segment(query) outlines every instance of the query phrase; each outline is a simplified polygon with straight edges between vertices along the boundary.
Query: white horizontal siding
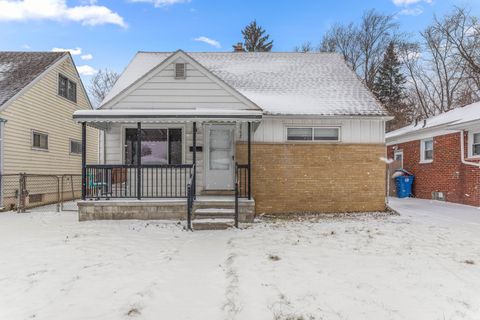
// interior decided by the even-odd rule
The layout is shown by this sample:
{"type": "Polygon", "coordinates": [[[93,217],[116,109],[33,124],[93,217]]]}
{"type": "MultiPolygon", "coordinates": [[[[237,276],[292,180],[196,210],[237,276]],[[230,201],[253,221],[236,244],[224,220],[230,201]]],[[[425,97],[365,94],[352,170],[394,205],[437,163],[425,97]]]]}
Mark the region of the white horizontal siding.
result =
{"type": "Polygon", "coordinates": [[[226,90],[217,82],[206,76],[203,72],[196,69],[190,64],[187,64],[186,79],[175,79],[174,72],[173,63],[172,63],[132,90],[124,97],[112,106],[113,109],[156,109],[163,108],[167,109],[178,108],[211,108],[234,109],[245,109],[247,106],[235,96],[226,90]]]}
{"type": "MultiPolygon", "coordinates": [[[[60,63],[41,78],[28,90],[19,97],[10,105],[0,113],[0,117],[7,120],[4,131],[4,173],[9,174],[24,172],[38,174],[81,174],[81,155],[70,153],[70,140],[81,141],[82,137],[81,125],[74,122],[71,115],[78,110],[90,110],[88,99],[81,85],[81,81],[70,58],[60,63]],[[60,73],[77,83],[77,102],[73,102],[58,95],[58,77],[60,73]],[[48,151],[40,151],[32,149],[32,130],[48,134],[48,151]]],[[[98,130],[87,127],[87,162],[91,164],[98,163],[98,130]]]]}

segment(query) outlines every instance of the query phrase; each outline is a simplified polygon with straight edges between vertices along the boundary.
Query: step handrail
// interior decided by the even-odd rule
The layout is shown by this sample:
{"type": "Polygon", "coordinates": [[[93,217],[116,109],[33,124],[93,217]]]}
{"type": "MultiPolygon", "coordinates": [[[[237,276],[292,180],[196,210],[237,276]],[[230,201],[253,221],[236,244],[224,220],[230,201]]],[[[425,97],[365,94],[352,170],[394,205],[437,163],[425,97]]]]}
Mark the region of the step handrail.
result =
{"type": "Polygon", "coordinates": [[[235,205],[235,216],[234,218],[235,228],[238,228],[239,226],[239,207],[238,200],[239,202],[238,177],[238,163],[235,163],[235,205]]]}
{"type": "Polygon", "coordinates": [[[192,167],[192,168],[187,186],[187,229],[191,231],[192,231],[192,215],[193,205],[195,194],[195,173],[194,175],[195,169],[195,163],[192,167]]]}

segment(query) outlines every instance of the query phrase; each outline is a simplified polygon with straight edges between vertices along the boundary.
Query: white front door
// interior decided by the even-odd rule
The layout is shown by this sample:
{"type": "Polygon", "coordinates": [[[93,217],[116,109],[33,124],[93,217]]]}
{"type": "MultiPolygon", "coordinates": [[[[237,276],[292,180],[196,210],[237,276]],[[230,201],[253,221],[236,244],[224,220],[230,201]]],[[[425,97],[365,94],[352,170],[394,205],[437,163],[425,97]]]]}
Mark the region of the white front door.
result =
{"type": "Polygon", "coordinates": [[[205,186],[207,190],[232,190],[234,187],[234,155],[233,151],[234,145],[234,125],[206,125],[206,131],[205,176],[205,186]]]}

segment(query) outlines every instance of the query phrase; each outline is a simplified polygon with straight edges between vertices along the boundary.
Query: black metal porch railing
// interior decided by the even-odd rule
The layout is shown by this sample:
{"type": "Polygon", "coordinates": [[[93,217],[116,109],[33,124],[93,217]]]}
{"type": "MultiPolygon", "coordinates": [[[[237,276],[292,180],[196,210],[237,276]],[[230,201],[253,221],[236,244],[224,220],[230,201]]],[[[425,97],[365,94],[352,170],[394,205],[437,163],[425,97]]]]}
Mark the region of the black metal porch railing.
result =
{"type": "Polygon", "coordinates": [[[249,165],[247,164],[240,164],[236,163],[235,168],[236,175],[235,173],[236,182],[238,185],[237,190],[238,188],[238,197],[241,198],[246,198],[250,199],[251,197],[251,178],[250,174],[249,165]]]}
{"type": "Polygon", "coordinates": [[[86,182],[85,180],[86,198],[91,199],[130,198],[188,198],[187,185],[189,180],[193,173],[193,164],[179,164],[177,165],[142,165],[138,167],[134,165],[86,165],[86,182]]]}

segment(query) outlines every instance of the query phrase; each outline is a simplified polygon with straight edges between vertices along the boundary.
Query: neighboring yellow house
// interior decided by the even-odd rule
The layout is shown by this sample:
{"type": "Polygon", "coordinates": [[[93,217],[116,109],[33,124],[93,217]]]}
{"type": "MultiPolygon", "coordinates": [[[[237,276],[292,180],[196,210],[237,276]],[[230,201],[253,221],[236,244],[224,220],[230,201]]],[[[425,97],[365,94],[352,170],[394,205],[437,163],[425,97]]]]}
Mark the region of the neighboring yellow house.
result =
{"type": "MultiPolygon", "coordinates": [[[[0,52],[0,123],[0,169],[2,176],[2,197],[7,198],[15,195],[16,179],[8,175],[23,173],[34,175],[54,175],[59,176],[68,174],[81,175],[81,126],[72,121],[72,114],[78,110],[87,110],[92,108],[86,92],[71,56],[68,52],[0,52]]],[[[35,186],[27,186],[29,197],[35,197],[36,202],[44,202],[42,195],[52,191],[51,180],[37,178],[35,186]]],[[[88,142],[87,149],[88,161],[96,163],[98,156],[98,131],[92,128],[87,129],[88,142]]]]}

